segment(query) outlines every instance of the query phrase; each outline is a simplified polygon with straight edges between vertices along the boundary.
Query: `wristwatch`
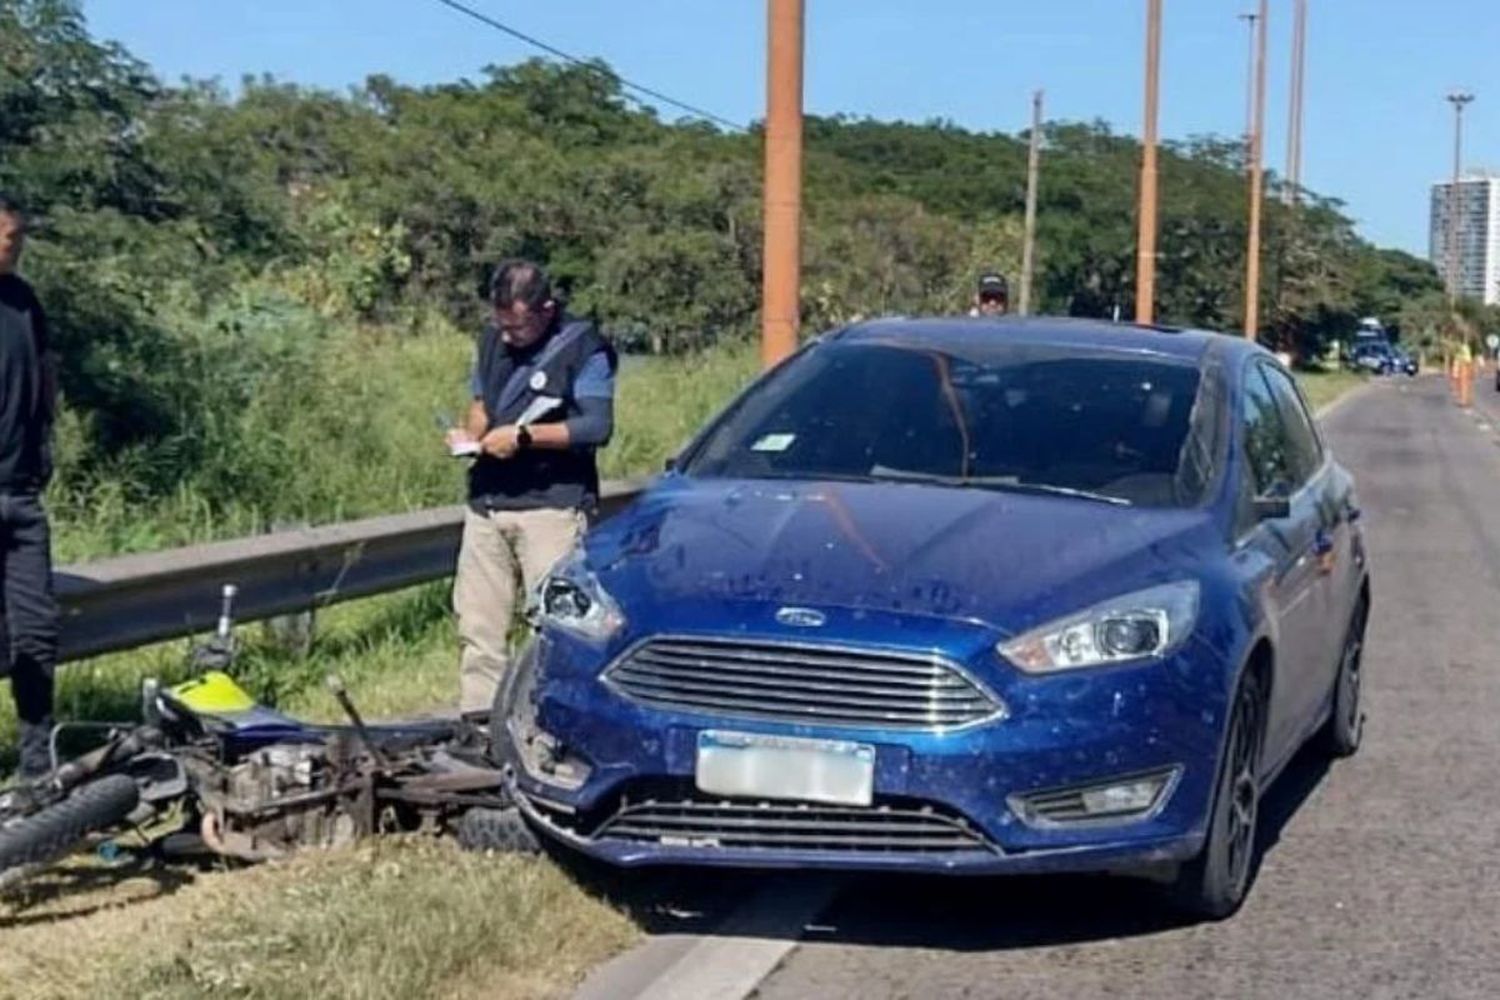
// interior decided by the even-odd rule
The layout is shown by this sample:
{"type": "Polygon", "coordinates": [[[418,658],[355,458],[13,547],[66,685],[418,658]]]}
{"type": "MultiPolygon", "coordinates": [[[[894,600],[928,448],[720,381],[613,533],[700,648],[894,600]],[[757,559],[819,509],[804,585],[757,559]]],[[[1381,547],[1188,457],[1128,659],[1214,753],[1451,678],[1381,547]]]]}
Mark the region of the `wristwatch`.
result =
{"type": "Polygon", "coordinates": [[[526,450],[530,448],[532,444],[532,437],[528,427],[522,424],[517,431],[517,442],[519,450],[526,450]]]}

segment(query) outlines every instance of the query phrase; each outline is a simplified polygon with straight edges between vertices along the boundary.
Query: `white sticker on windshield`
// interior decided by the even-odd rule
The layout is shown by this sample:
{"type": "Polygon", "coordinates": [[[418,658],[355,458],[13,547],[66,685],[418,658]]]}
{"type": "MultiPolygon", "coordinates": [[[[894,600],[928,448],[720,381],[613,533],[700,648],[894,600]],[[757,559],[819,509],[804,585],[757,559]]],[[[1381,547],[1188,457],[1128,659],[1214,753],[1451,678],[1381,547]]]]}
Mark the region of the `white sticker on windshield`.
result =
{"type": "Polygon", "coordinates": [[[751,450],[758,452],[769,452],[778,453],[786,451],[796,439],[796,435],[791,433],[771,433],[763,436],[753,444],[751,450]]]}

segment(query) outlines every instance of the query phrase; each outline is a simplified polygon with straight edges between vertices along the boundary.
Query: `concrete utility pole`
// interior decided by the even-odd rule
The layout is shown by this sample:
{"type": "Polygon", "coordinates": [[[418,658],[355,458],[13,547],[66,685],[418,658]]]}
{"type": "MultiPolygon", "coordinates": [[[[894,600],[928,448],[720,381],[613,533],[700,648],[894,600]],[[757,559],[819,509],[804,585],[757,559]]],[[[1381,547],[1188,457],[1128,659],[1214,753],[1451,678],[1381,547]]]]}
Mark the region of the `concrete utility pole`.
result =
{"type": "Polygon", "coordinates": [[[1292,52],[1292,67],[1286,181],[1284,199],[1287,205],[1295,205],[1300,198],[1301,186],[1301,169],[1303,149],[1303,114],[1305,85],[1307,0],[1295,0],[1292,52]]]}
{"type": "Polygon", "coordinates": [[[1155,276],[1157,252],[1158,216],[1157,180],[1159,83],[1162,0],[1147,0],[1147,15],[1145,83],[1145,106],[1142,141],[1143,149],[1139,203],[1136,299],[1135,321],[1141,325],[1154,322],[1155,276]]]}
{"type": "Polygon", "coordinates": [[[1268,0],[1260,0],[1256,36],[1254,112],[1251,132],[1250,155],[1251,163],[1249,221],[1249,237],[1247,251],[1244,334],[1246,338],[1254,340],[1258,335],[1261,234],[1263,199],[1263,151],[1268,13],[1268,0]]]}
{"type": "Polygon", "coordinates": [[[1247,24],[1247,53],[1245,83],[1245,102],[1246,108],[1244,138],[1247,176],[1251,173],[1249,168],[1252,138],[1254,130],[1254,90],[1255,26],[1260,16],[1254,12],[1238,14],[1238,19],[1247,24]]]}
{"type": "Polygon", "coordinates": [[[1033,96],[1033,112],[1029,148],[1023,256],[1018,308],[1019,315],[1030,315],[1034,272],[1034,262],[1040,147],[1044,92],[1038,89],[1033,96]]]}
{"type": "Polygon", "coordinates": [[[1475,100],[1474,94],[1463,91],[1453,91],[1445,98],[1453,105],[1455,115],[1454,150],[1452,183],[1447,200],[1447,228],[1445,241],[1447,250],[1446,277],[1450,310],[1456,306],[1459,295],[1460,272],[1459,267],[1460,250],[1458,236],[1459,230],[1460,189],[1462,165],[1462,127],[1464,109],[1475,100]]]}
{"type": "Polygon", "coordinates": [[[767,111],[765,124],[764,243],[762,327],[762,362],[768,368],[796,351],[800,318],[800,303],[803,59],[804,0],[768,0],[768,60],[767,111]]]}

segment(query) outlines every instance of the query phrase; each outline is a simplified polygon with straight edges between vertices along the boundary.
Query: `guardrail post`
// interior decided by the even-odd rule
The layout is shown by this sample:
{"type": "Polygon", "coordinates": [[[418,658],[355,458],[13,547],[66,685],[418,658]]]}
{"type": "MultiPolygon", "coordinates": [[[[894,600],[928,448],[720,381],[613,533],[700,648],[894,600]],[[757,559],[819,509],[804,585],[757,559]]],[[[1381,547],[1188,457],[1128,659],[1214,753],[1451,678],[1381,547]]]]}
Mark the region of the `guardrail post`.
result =
{"type": "MultiPolygon", "coordinates": [[[[315,639],[316,608],[310,607],[304,610],[268,618],[264,624],[264,629],[273,646],[282,652],[304,659],[310,654],[315,639]]],[[[273,533],[306,529],[311,526],[306,520],[294,521],[277,521],[272,524],[273,533]]]]}

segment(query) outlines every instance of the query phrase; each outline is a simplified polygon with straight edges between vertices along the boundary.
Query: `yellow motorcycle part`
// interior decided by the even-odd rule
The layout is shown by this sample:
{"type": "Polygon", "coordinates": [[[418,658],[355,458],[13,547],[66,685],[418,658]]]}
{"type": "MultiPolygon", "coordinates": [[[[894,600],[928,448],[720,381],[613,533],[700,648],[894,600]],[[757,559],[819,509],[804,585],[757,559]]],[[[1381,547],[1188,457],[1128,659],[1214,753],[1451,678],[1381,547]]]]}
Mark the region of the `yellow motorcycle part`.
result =
{"type": "Polygon", "coordinates": [[[166,689],[170,697],[193,712],[210,715],[223,715],[250,711],[258,707],[257,702],[226,674],[219,671],[209,671],[189,680],[166,689]]]}

